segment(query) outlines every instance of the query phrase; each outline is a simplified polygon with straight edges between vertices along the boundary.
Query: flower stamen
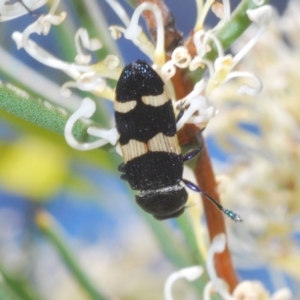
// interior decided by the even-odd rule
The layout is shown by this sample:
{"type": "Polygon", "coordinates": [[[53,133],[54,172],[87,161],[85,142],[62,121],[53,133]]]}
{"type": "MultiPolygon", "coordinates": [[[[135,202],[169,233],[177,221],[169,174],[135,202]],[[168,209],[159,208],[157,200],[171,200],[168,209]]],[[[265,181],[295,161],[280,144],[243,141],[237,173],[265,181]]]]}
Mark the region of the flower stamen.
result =
{"type": "Polygon", "coordinates": [[[168,278],[165,284],[164,291],[165,300],[171,300],[175,299],[173,298],[171,290],[173,285],[175,281],[179,279],[184,278],[189,281],[193,281],[200,277],[203,273],[204,271],[202,267],[200,266],[195,266],[191,267],[185,268],[171,274],[168,278]]]}
{"type": "Polygon", "coordinates": [[[215,289],[222,298],[222,299],[229,300],[233,300],[233,299],[225,288],[224,281],[217,276],[214,264],[214,258],[215,254],[220,253],[224,251],[226,246],[226,239],[225,234],[217,234],[219,235],[215,236],[210,247],[209,247],[206,264],[207,271],[215,289]]]}
{"type": "Polygon", "coordinates": [[[272,8],[270,5],[266,5],[255,9],[251,9],[247,10],[247,14],[250,20],[257,23],[260,27],[257,33],[243,48],[238,54],[237,53],[233,59],[232,69],[245,55],[246,55],[257,42],[265,31],[271,20],[272,14],[272,8]]]}
{"type": "Polygon", "coordinates": [[[144,2],[137,7],[134,12],[132,16],[130,24],[127,29],[125,33],[125,38],[133,40],[137,38],[142,32],[142,30],[138,23],[139,18],[144,10],[151,10],[154,15],[156,20],[157,34],[156,48],[155,48],[153,60],[154,64],[158,66],[162,66],[165,62],[165,51],[164,46],[165,48],[164,37],[164,27],[162,13],[157,5],[152,3],[144,2]]]}
{"type": "Polygon", "coordinates": [[[230,80],[231,79],[238,77],[250,78],[254,82],[254,86],[252,87],[248,85],[243,85],[238,88],[237,91],[238,94],[244,94],[254,96],[259,94],[262,90],[262,84],[259,78],[253,74],[248,72],[239,72],[235,71],[237,72],[231,72],[226,78],[223,83],[224,83],[230,80]]]}
{"type": "Polygon", "coordinates": [[[82,28],[78,29],[75,35],[75,46],[78,54],[76,55],[75,60],[76,63],[81,65],[85,65],[91,62],[91,55],[87,55],[83,53],[83,48],[87,49],[91,51],[95,51],[101,48],[102,46],[101,42],[97,39],[90,39],[87,31],[85,28],[82,28]]]}
{"type": "Polygon", "coordinates": [[[205,2],[204,7],[203,5],[203,1],[202,1],[198,4],[199,1],[197,1],[198,13],[198,14],[195,26],[194,27],[194,31],[197,32],[200,30],[204,29],[203,28],[204,21],[207,15],[210,8],[214,2],[216,0],[209,0],[205,2]],[[200,15],[199,13],[200,11],[200,15]]]}
{"type": "Polygon", "coordinates": [[[98,137],[100,137],[100,139],[94,142],[88,143],[82,143],[78,142],[74,136],[72,131],[75,124],[79,119],[84,118],[89,118],[93,115],[96,110],[96,106],[94,101],[89,98],[84,98],[79,108],[71,115],[66,124],[64,131],[65,138],[68,144],[72,147],[78,150],[85,151],[95,149],[100,147],[108,143],[115,145],[118,139],[119,139],[119,135],[115,127],[110,130],[102,129],[98,128],[94,126],[90,126],[87,130],[88,133],[98,137]]]}

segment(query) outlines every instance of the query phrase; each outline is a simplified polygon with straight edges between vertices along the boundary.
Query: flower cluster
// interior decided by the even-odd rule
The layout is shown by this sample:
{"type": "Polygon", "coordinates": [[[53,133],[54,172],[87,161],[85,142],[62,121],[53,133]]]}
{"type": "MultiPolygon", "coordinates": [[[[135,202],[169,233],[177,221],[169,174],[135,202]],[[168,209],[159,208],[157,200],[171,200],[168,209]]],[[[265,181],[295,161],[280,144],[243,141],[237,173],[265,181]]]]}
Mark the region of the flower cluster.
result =
{"type": "MultiPolygon", "coordinates": [[[[259,267],[267,265],[276,266],[277,272],[283,271],[295,278],[299,278],[300,273],[294,262],[299,260],[299,222],[298,218],[300,210],[299,201],[300,193],[299,170],[300,153],[299,132],[300,122],[299,113],[299,83],[300,78],[298,68],[299,62],[299,41],[297,33],[300,29],[299,21],[295,11],[300,9],[298,1],[290,1],[286,10],[282,16],[275,13],[264,39],[254,47],[253,53],[249,53],[247,61],[240,67],[251,67],[254,72],[260,75],[264,85],[264,91],[254,99],[234,94],[235,84],[228,84],[222,90],[222,94],[217,91],[212,96],[212,100],[218,107],[222,113],[209,126],[207,132],[215,137],[217,142],[229,154],[231,164],[226,164],[226,176],[219,175],[219,191],[225,203],[242,210],[247,217],[244,221],[244,227],[235,227],[232,239],[232,245],[237,255],[237,265],[244,269],[255,266],[259,267]]],[[[235,46],[234,51],[239,51],[243,44],[243,38],[235,46]]],[[[225,169],[219,168],[219,173],[223,173],[225,169]]],[[[244,38],[252,34],[251,29],[244,38]]],[[[274,275],[274,266],[270,272],[274,275]]]]}
{"type": "MultiPolygon", "coordinates": [[[[272,10],[270,6],[264,5],[264,1],[252,1],[257,7],[247,11],[248,18],[259,26],[257,33],[250,40],[235,56],[225,54],[221,41],[218,37],[218,33],[231,19],[230,1],[226,0],[223,4],[212,1],[197,1],[198,15],[194,29],[191,44],[177,47],[170,55],[170,59],[166,60],[167,54],[165,50],[165,32],[162,12],[156,3],[144,2],[136,8],[131,18],[127,14],[118,1],[109,0],[108,3],[123,22],[124,26],[110,26],[112,38],[119,38],[123,35],[130,40],[153,61],[153,66],[166,82],[172,93],[173,89],[170,79],[176,74],[176,68],[186,69],[190,72],[207,68],[209,76],[201,78],[196,82],[192,91],[181,99],[177,99],[179,109],[186,109],[185,113],[177,124],[178,130],[186,123],[192,123],[203,127],[216,112],[215,108],[209,103],[208,96],[219,86],[230,79],[238,77],[250,77],[254,82],[252,87],[243,85],[238,89],[239,93],[255,95],[262,89],[259,79],[250,73],[232,71],[238,63],[253,46],[265,30],[271,18],[272,10]],[[154,15],[156,21],[157,35],[156,44],[152,43],[139,25],[139,19],[144,10],[150,10],[154,15]],[[204,27],[204,21],[211,8],[219,20],[215,27],[206,31],[204,27]],[[208,59],[207,54],[214,48],[217,56],[214,62],[208,59]],[[194,49],[192,54],[191,47],[194,49]]],[[[54,14],[60,1],[55,0],[47,14],[41,16],[32,24],[25,29],[23,33],[15,32],[13,37],[19,49],[24,48],[27,53],[40,62],[50,67],[59,69],[68,74],[74,81],[65,83],[62,87],[62,94],[69,97],[71,93],[70,88],[76,88],[86,91],[91,91],[104,99],[114,100],[114,91],[107,83],[107,79],[117,80],[121,70],[118,57],[114,55],[109,55],[102,61],[96,64],[90,64],[92,56],[84,54],[85,50],[94,51],[101,48],[101,42],[96,39],[90,39],[86,30],[81,28],[77,32],[75,36],[75,44],[77,52],[74,63],[65,62],[57,58],[31,40],[30,36],[35,33],[47,35],[52,25],[59,25],[66,18],[66,13],[54,14]]],[[[100,144],[87,145],[89,144],[80,145],[73,137],[70,130],[65,131],[67,141],[75,148],[82,150],[92,149],[109,142],[114,144],[119,137],[114,131],[112,140],[107,140],[107,134],[93,128],[88,132],[101,138],[100,144]]],[[[85,115],[85,105],[90,105],[91,101],[85,100],[81,106],[82,112],[77,113],[79,117],[92,115],[94,110],[85,115]]],[[[27,4],[29,8],[36,8],[38,4],[34,1],[27,4]]],[[[69,123],[68,128],[77,120],[73,118],[69,123]]],[[[20,13],[18,9],[15,14],[20,13]]],[[[174,92],[172,95],[175,100],[174,92]]]]}
{"type": "MultiPolygon", "coordinates": [[[[289,289],[285,288],[280,289],[271,296],[269,293],[259,281],[243,281],[236,287],[231,296],[227,284],[222,279],[218,278],[214,266],[214,255],[215,255],[224,251],[226,243],[226,239],[224,234],[220,234],[215,237],[209,249],[207,257],[206,266],[210,279],[203,292],[203,300],[210,300],[212,296],[216,293],[221,296],[221,299],[228,300],[291,300],[291,293],[289,289]]],[[[170,275],[165,284],[165,300],[173,300],[172,291],[171,292],[172,286],[177,279],[184,278],[189,281],[193,281],[202,275],[204,271],[203,267],[199,266],[192,266],[194,267],[185,268],[170,275]]]]}

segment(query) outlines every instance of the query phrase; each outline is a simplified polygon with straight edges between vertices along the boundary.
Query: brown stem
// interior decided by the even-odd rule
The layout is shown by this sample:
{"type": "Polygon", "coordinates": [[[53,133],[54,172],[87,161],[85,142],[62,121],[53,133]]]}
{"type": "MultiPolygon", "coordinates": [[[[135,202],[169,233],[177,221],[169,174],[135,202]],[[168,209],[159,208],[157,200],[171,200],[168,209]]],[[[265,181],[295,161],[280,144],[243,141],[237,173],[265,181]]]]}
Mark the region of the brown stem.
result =
{"type": "MultiPolygon", "coordinates": [[[[213,198],[220,203],[220,199],[217,190],[217,185],[209,155],[205,146],[204,147],[197,161],[194,171],[199,187],[213,198]]],[[[213,203],[204,197],[202,197],[204,208],[210,238],[211,242],[215,236],[221,233],[226,233],[224,218],[224,214],[217,209],[213,203]]],[[[238,279],[234,268],[232,264],[231,255],[227,245],[225,251],[215,256],[215,265],[218,276],[224,279],[229,285],[231,291],[235,288],[238,283],[238,279]]],[[[184,71],[181,69],[177,69],[176,74],[172,79],[173,84],[177,98],[178,99],[182,98],[192,90],[193,84],[185,75],[184,71]]],[[[193,125],[187,124],[178,132],[179,142],[182,145],[188,145],[194,147],[198,147],[198,142],[196,138],[196,135],[199,130],[199,128],[193,125]]]]}
{"type": "MultiPolygon", "coordinates": [[[[196,162],[195,173],[198,185],[200,188],[211,196],[218,202],[220,203],[220,199],[217,190],[217,185],[209,155],[206,147],[204,147],[196,162]]],[[[231,291],[235,288],[238,283],[238,279],[234,268],[232,262],[231,255],[227,244],[225,249],[222,253],[215,255],[215,266],[218,276],[224,279],[229,285],[231,291]]],[[[224,215],[221,211],[217,209],[213,203],[202,196],[204,209],[210,238],[211,241],[216,235],[222,233],[226,233],[225,223],[224,219],[224,215]]]]}
{"type": "MultiPolygon", "coordinates": [[[[216,201],[220,203],[220,199],[217,190],[217,184],[208,152],[204,145],[202,152],[198,157],[194,171],[197,181],[199,187],[208,194],[213,197],[216,201]]],[[[213,203],[204,197],[202,198],[209,234],[211,242],[215,236],[221,233],[226,233],[224,218],[224,214],[219,210],[215,206],[213,203]]],[[[230,251],[226,245],[225,251],[215,256],[215,266],[218,276],[224,279],[229,285],[231,291],[235,288],[238,283],[238,279],[232,263],[230,251]]],[[[193,145],[193,147],[197,147],[196,133],[200,130],[196,126],[188,124],[178,132],[179,142],[182,145],[193,145]]],[[[181,81],[177,78],[176,79],[176,84],[173,82],[176,92],[182,93],[189,85],[186,84],[187,80],[184,76],[181,81]]],[[[187,94],[190,91],[186,91],[187,94]]]]}

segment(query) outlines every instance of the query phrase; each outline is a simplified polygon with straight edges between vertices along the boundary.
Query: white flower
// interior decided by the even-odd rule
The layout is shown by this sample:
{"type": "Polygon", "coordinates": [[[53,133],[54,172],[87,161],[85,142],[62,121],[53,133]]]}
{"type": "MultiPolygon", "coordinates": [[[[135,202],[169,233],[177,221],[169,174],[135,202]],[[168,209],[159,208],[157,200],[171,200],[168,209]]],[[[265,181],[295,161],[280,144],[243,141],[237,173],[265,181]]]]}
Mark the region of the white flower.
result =
{"type": "MultiPolygon", "coordinates": [[[[214,264],[214,257],[215,255],[224,251],[226,243],[226,239],[224,234],[219,234],[214,238],[210,247],[209,247],[206,264],[206,268],[211,281],[207,283],[203,292],[203,300],[212,300],[211,296],[216,293],[220,296],[222,300],[291,300],[292,296],[291,292],[288,288],[284,288],[277,291],[271,296],[260,281],[244,281],[238,284],[231,295],[229,291],[228,286],[225,281],[217,276],[214,264]]],[[[174,300],[170,289],[177,279],[181,278],[185,278],[191,281],[201,276],[203,272],[203,268],[200,266],[193,266],[195,267],[186,268],[171,274],[165,284],[165,300],[174,300]]]]}
{"type": "Polygon", "coordinates": [[[58,25],[62,23],[66,17],[66,13],[62,12],[60,15],[56,15],[55,11],[60,0],[55,0],[52,5],[48,14],[42,15],[33,23],[26,28],[23,33],[17,32],[13,32],[13,38],[17,45],[18,49],[23,48],[28,54],[41,63],[50,67],[61,70],[66,73],[76,81],[74,81],[65,83],[62,88],[63,95],[67,96],[71,95],[70,87],[76,87],[82,90],[89,91],[95,91],[99,95],[103,95],[108,99],[113,100],[113,94],[109,86],[106,85],[106,78],[117,79],[119,75],[120,71],[117,67],[119,64],[119,59],[115,56],[109,55],[105,60],[94,65],[89,65],[92,56],[84,54],[84,49],[91,51],[99,50],[102,46],[101,42],[97,39],[90,39],[87,31],[83,28],[79,28],[74,38],[77,52],[74,63],[65,62],[54,56],[46,50],[41,47],[30,39],[30,36],[35,33],[38,34],[48,35],[52,25],[58,25]]]}

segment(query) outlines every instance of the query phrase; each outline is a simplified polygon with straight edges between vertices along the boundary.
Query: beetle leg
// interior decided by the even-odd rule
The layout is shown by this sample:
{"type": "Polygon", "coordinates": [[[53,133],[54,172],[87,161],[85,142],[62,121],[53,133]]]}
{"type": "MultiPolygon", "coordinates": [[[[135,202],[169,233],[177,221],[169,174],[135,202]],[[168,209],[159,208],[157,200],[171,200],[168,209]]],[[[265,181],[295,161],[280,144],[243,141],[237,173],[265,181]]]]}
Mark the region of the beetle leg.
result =
{"type": "Polygon", "coordinates": [[[123,172],[125,172],[125,163],[121,163],[118,167],[118,171],[123,172]]]}
{"type": "Polygon", "coordinates": [[[121,174],[120,177],[122,180],[127,181],[128,181],[128,178],[126,174],[121,174]]]}
{"type": "Polygon", "coordinates": [[[180,101],[182,102],[178,104],[177,108],[179,111],[179,112],[176,118],[176,122],[177,124],[184,114],[185,110],[184,106],[185,102],[184,100],[182,101],[180,101]]]}
{"type": "Polygon", "coordinates": [[[200,148],[192,149],[183,155],[183,157],[182,157],[184,162],[187,161],[188,161],[194,158],[202,149],[202,147],[200,148]]]}
{"type": "Polygon", "coordinates": [[[192,159],[198,154],[202,151],[204,145],[202,133],[204,131],[205,127],[203,128],[197,132],[196,136],[199,144],[199,147],[195,149],[192,149],[183,155],[183,161],[187,161],[192,159]]]}

